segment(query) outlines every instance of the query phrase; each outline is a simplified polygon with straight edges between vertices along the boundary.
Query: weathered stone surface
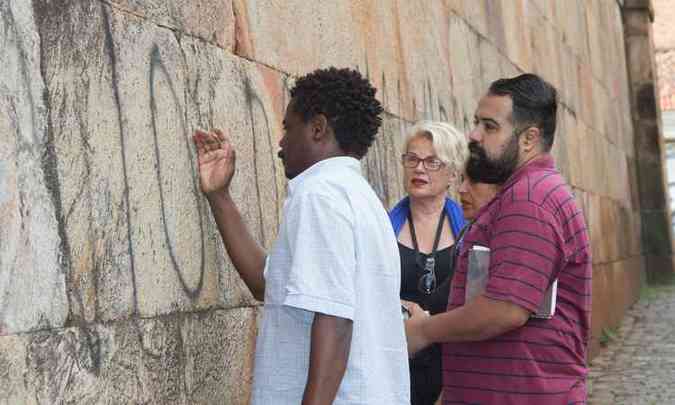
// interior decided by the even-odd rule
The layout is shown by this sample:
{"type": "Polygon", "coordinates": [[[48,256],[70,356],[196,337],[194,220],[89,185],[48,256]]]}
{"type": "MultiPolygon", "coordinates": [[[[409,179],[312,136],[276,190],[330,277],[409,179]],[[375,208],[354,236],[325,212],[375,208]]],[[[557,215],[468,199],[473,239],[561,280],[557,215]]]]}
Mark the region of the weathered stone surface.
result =
{"type": "Polygon", "coordinates": [[[613,262],[619,259],[618,237],[612,238],[607,238],[606,236],[608,232],[617,232],[618,228],[616,222],[616,204],[611,198],[601,197],[599,202],[600,228],[603,230],[602,241],[604,245],[604,258],[609,262],[613,262]]]}
{"type": "Polygon", "coordinates": [[[605,67],[608,62],[606,58],[608,31],[608,24],[606,16],[604,12],[604,1],[597,1],[588,3],[586,17],[588,33],[588,40],[589,54],[593,77],[600,78],[605,77],[605,67]]]}
{"type": "Polygon", "coordinates": [[[56,159],[48,132],[48,108],[43,97],[44,84],[40,70],[40,42],[37,36],[31,8],[18,1],[0,3],[0,30],[3,34],[0,44],[0,60],[4,61],[0,79],[0,336],[34,329],[64,326],[68,312],[65,271],[67,263],[62,227],[56,217],[63,208],[59,200],[59,185],[55,165],[56,159]]]}
{"type": "Polygon", "coordinates": [[[453,101],[456,112],[454,124],[459,128],[470,129],[473,122],[473,116],[479,99],[487,90],[487,85],[482,85],[480,81],[480,70],[481,63],[479,58],[480,38],[463,19],[456,17],[451,17],[449,23],[449,36],[452,44],[449,48],[449,59],[452,64],[453,91],[454,95],[453,101]]]}
{"type": "Polygon", "coordinates": [[[400,156],[405,152],[403,143],[408,129],[411,125],[404,121],[390,116],[385,116],[381,130],[362,163],[363,172],[387,209],[391,208],[405,195],[403,180],[403,170],[400,156]]]}
{"type": "Polygon", "coordinates": [[[669,0],[652,0],[654,7],[655,13],[653,25],[653,34],[655,49],[658,51],[665,51],[675,48],[675,28],[672,23],[675,18],[675,8],[671,7],[669,0]]]}
{"type": "Polygon", "coordinates": [[[0,365],[3,371],[0,375],[0,403],[14,404],[19,403],[110,403],[243,404],[248,403],[256,312],[254,307],[199,314],[175,315],[148,320],[132,320],[84,328],[69,328],[27,335],[0,337],[0,365]]]}
{"type": "Polygon", "coordinates": [[[115,319],[137,313],[146,316],[173,311],[236,305],[250,300],[224,256],[214,224],[197,184],[195,152],[189,137],[196,127],[222,127],[229,131],[242,157],[232,189],[253,232],[268,246],[274,238],[283,191],[283,177],[275,157],[282,112],[273,98],[282,98],[284,78],[275,72],[223,55],[220,49],[188,37],[176,38],[172,32],[96,2],[75,2],[53,14],[40,16],[49,102],[54,123],[54,142],[61,181],[60,194],[64,208],[63,219],[72,261],[69,275],[74,297],[73,316],[85,319],[115,319]]]}
{"type": "Polygon", "coordinates": [[[510,60],[517,64],[523,71],[530,71],[532,62],[531,47],[531,28],[530,24],[523,23],[525,19],[525,14],[524,1],[520,1],[500,0],[504,32],[505,52],[510,60]]]}
{"type": "MultiPolygon", "coordinates": [[[[478,37],[463,17],[454,14],[451,5],[440,2],[407,2],[372,0],[373,1],[320,3],[267,1],[263,4],[254,1],[238,2],[235,9],[243,8],[237,15],[247,17],[240,36],[246,41],[239,54],[294,75],[302,74],[317,68],[331,65],[356,67],[368,75],[375,86],[379,89],[378,96],[383,102],[387,111],[407,120],[428,119],[442,119],[460,123],[474,112],[476,96],[461,98],[453,89],[471,86],[482,93],[488,86],[480,72],[496,64],[488,60],[481,62],[478,37]],[[467,69],[466,58],[476,61],[468,65],[469,75],[462,71],[455,73],[455,69],[467,69]],[[471,108],[457,108],[459,103],[472,104],[471,108]],[[463,59],[454,58],[457,45],[463,59]],[[307,22],[303,24],[292,24],[297,19],[307,22]],[[336,44],[349,44],[349,46],[333,46],[336,44]]],[[[491,44],[491,55],[498,53],[491,44]]]]}
{"type": "Polygon", "coordinates": [[[235,40],[235,18],[232,1],[227,0],[101,0],[121,10],[144,18],[158,25],[169,28],[177,32],[195,36],[217,45],[229,51],[234,50],[235,40]]]}
{"type": "Polygon", "coordinates": [[[582,174],[580,160],[581,146],[580,139],[581,135],[579,126],[579,122],[569,109],[565,108],[561,108],[561,112],[559,115],[559,123],[560,127],[556,132],[556,148],[560,149],[567,148],[566,152],[559,152],[567,154],[567,167],[559,164],[560,169],[564,172],[565,177],[569,184],[577,188],[582,187],[582,174]]]}
{"type": "Polygon", "coordinates": [[[577,73],[579,88],[579,103],[577,117],[583,121],[587,125],[592,125],[594,111],[593,86],[592,82],[593,80],[591,69],[587,63],[581,61],[577,67],[577,73]]]}
{"type": "Polygon", "coordinates": [[[576,118],[577,114],[580,113],[580,102],[578,68],[578,61],[577,57],[569,46],[562,43],[560,51],[560,57],[562,62],[560,69],[561,80],[564,85],[559,88],[561,103],[565,105],[576,118]]]}

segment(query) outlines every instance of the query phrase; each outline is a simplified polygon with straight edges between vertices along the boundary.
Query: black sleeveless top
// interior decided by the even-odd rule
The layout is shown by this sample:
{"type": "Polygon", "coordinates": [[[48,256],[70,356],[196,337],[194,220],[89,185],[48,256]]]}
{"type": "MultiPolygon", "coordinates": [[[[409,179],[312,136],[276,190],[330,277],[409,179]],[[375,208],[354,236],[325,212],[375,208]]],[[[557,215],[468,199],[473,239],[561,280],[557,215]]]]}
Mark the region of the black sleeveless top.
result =
{"type": "MultiPolygon", "coordinates": [[[[420,252],[420,264],[416,263],[416,251],[398,242],[401,265],[401,288],[400,295],[401,299],[414,302],[432,314],[446,312],[453,272],[454,250],[452,246],[437,251],[435,259],[435,271],[437,288],[429,295],[423,294],[418,288],[419,279],[425,274],[423,264],[430,255],[420,252]]],[[[440,394],[442,382],[441,361],[441,352],[440,345],[434,344],[418,353],[409,363],[411,382],[411,405],[433,405],[440,394]]]]}
{"type": "Polygon", "coordinates": [[[453,252],[452,246],[437,251],[435,259],[436,263],[435,267],[436,283],[437,288],[429,295],[423,294],[418,288],[419,280],[425,273],[423,264],[430,255],[420,252],[420,257],[419,264],[416,263],[416,255],[415,250],[404,245],[399,242],[398,244],[401,264],[401,285],[400,298],[404,300],[415,302],[424,309],[429,311],[432,315],[445,312],[447,308],[448,299],[453,270],[452,266],[453,252]]]}

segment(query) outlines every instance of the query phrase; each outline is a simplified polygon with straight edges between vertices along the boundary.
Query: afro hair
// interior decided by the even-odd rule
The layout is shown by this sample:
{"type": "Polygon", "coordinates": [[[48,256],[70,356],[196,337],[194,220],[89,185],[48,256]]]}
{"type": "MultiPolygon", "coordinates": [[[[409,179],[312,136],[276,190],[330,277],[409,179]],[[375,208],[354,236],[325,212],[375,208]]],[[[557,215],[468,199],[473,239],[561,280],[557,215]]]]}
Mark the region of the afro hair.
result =
{"type": "Polygon", "coordinates": [[[376,89],[357,71],[346,68],[339,69],[334,67],[316,70],[298,79],[290,92],[291,96],[294,101],[294,112],[298,113],[305,123],[318,114],[323,114],[326,118],[335,135],[338,144],[343,151],[360,159],[365,155],[373,142],[382,122],[381,116],[383,109],[380,103],[375,97],[376,89]]]}

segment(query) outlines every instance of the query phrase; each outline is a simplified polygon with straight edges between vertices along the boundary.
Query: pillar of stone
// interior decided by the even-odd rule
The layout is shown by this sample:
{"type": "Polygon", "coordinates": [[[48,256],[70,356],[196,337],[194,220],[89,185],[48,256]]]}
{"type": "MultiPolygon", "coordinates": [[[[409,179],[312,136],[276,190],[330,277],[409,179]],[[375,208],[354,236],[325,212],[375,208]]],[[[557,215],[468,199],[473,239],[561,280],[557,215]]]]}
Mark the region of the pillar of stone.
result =
{"type": "Polygon", "coordinates": [[[664,167],[664,144],[661,135],[661,126],[660,111],[657,101],[656,72],[652,28],[654,16],[651,0],[625,0],[623,6],[623,14],[627,64],[630,85],[632,117],[635,133],[635,165],[637,173],[638,187],[633,193],[637,193],[635,200],[639,202],[642,227],[642,251],[645,259],[648,281],[654,282],[673,272],[673,242],[669,205],[664,167]]]}

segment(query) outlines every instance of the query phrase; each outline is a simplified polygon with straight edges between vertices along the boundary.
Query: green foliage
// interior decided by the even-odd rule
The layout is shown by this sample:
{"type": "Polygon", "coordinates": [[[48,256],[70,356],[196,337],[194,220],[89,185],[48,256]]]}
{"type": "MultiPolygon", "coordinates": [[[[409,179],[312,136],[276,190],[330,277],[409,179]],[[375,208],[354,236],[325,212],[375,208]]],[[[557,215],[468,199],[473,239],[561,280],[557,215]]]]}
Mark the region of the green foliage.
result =
{"type": "Polygon", "coordinates": [[[666,273],[668,274],[661,275],[657,281],[642,286],[640,290],[640,299],[644,301],[651,302],[666,294],[671,294],[675,293],[675,273],[666,273]]]}
{"type": "Polygon", "coordinates": [[[601,346],[603,347],[607,347],[610,343],[614,342],[618,339],[617,328],[606,327],[602,329],[601,334],[598,340],[601,346]]]}

